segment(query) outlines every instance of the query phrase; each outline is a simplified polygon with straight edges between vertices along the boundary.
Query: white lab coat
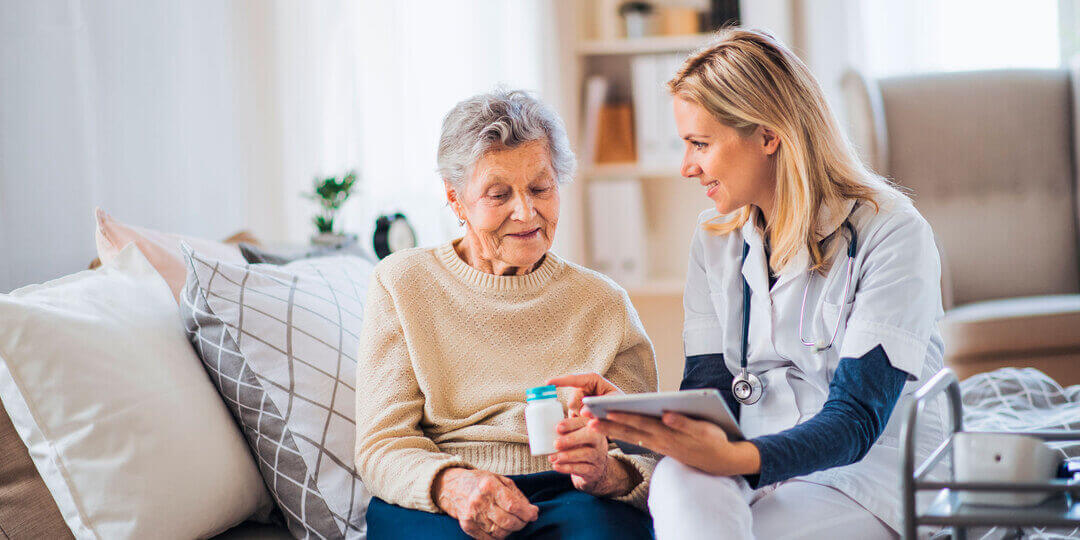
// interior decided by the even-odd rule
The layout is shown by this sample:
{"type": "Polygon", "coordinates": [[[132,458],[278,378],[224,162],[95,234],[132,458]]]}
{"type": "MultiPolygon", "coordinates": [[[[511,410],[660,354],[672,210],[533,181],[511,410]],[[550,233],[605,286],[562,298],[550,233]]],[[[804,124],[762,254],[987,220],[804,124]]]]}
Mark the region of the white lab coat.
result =
{"type": "MultiPolygon", "coordinates": [[[[930,226],[905,198],[886,202],[878,213],[868,203],[849,204],[844,215],[823,216],[817,229],[820,239],[837,230],[848,215],[859,236],[853,274],[857,281],[846,299],[842,298],[846,266],[847,231],[840,230],[843,240],[827,276],[813,276],[806,302],[805,336],[809,339],[830,339],[840,310],[842,324],[832,349],[816,354],[800,342],[798,316],[807,279],[808,255],[804,254],[781,274],[770,292],[762,236],[752,217],[741,230],[721,236],[703,230],[700,224],[718,217],[716,209],[702,213],[693,239],[684,299],[685,317],[683,338],[686,356],[723,352],[727,368],[735,375],[740,369],[743,317],[743,275],[752,290],[749,338],[748,370],[761,378],[766,388],[758,404],[740,406],[740,426],[747,438],[782,431],[814,416],[826,402],[831,379],[842,357],[858,358],[881,344],[892,366],[909,373],[909,382],[880,438],[861,462],[806,475],[803,480],[837,488],[894,529],[901,530],[900,465],[900,426],[911,393],[942,367],[943,343],[937,324],[943,315],[940,285],[940,261],[930,226]],[[745,264],[741,264],[744,241],[750,245],[745,264]]],[[[945,437],[946,420],[944,404],[927,408],[917,436],[917,459],[925,459],[945,437]]]]}

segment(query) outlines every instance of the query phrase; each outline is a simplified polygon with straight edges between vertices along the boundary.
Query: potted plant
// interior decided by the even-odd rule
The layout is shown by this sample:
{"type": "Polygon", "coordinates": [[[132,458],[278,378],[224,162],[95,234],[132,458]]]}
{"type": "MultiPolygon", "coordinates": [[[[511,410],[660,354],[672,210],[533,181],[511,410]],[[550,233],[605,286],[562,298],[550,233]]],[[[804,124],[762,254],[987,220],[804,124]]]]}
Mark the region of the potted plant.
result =
{"type": "Polygon", "coordinates": [[[311,239],[313,243],[321,245],[337,245],[346,240],[348,236],[334,231],[334,224],[337,213],[352,193],[357,178],[355,171],[350,171],[339,180],[335,177],[317,178],[313,180],[313,192],[301,195],[316,202],[320,205],[320,212],[312,219],[318,231],[311,239]]]}

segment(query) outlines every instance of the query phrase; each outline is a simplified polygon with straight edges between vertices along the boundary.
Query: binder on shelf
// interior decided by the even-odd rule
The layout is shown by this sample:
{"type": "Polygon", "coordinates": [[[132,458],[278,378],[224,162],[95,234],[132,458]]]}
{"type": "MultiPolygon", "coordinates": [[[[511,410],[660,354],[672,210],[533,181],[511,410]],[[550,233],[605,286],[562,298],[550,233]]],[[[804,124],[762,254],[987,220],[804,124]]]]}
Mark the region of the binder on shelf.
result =
{"type": "Polygon", "coordinates": [[[588,195],[590,255],[589,260],[590,267],[609,276],[625,288],[640,286],[646,282],[646,249],[645,212],[643,195],[640,181],[633,178],[589,182],[588,195]]]}
{"type": "Polygon", "coordinates": [[[667,81],[673,77],[686,58],[685,54],[669,54],[656,57],[660,66],[661,82],[661,101],[660,106],[663,110],[662,121],[659,132],[661,139],[662,152],[663,156],[662,161],[664,166],[680,164],[685,148],[684,143],[679,136],[673,113],[673,99],[665,86],[667,81]]]}
{"type": "Polygon", "coordinates": [[[608,103],[607,99],[609,84],[606,78],[597,75],[587,78],[585,89],[585,114],[583,136],[583,163],[619,163],[632,162],[636,160],[634,137],[634,125],[632,109],[630,103],[608,103]]]}
{"type": "Polygon", "coordinates": [[[613,40],[626,36],[622,30],[619,18],[618,11],[619,6],[623,0],[598,0],[596,7],[598,10],[598,34],[600,39],[609,40],[613,40]]]}
{"type": "Polygon", "coordinates": [[[658,34],[663,35],[692,35],[701,32],[701,11],[692,6],[661,5],[658,11],[658,34]]]}
{"type": "Polygon", "coordinates": [[[650,166],[656,155],[655,108],[653,97],[656,92],[656,80],[653,55],[637,55],[631,58],[631,90],[635,113],[635,131],[639,166],[650,166]]]}
{"type": "Polygon", "coordinates": [[[634,139],[634,125],[631,107],[629,103],[615,103],[602,105],[600,113],[596,144],[595,163],[617,163],[634,162],[636,158],[634,139]]]}
{"type": "Polygon", "coordinates": [[[631,87],[635,111],[635,133],[637,140],[637,152],[639,165],[646,168],[659,168],[677,167],[681,161],[683,152],[683,144],[677,133],[672,110],[672,99],[665,86],[685,58],[682,54],[646,54],[634,56],[631,60],[631,87]]]}
{"type": "Polygon", "coordinates": [[[607,97],[608,87],[608,82],[605,77],[596,75],[588,78],[585,84],[585,91],[583,133],[582,139],[583,143],[583,150],[582,163],[596,163],[598,138],[601,110],[607,97]]]}

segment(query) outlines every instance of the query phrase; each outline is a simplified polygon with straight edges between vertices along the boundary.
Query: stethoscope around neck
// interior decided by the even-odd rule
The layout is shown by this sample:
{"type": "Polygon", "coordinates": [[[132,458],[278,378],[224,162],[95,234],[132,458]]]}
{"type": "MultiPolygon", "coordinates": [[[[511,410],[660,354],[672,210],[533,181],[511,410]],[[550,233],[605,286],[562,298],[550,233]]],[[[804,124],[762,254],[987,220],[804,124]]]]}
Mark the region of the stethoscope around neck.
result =
{"type": "MultiPolygon", "coordinates": [[[[748,372],[748,346],[751,300],[751,290],[744,274],[743,277],[743,313],[742,344],[740,364],[740,371],[732,383],[732,392],[736,400],[743,405],[752,405],[758,402],[763,395],[764,387],[760,377],[748,372]]],[[[803,332],[806,302],[814,271],[810,269],[804,289],[800,311],[798,332],[801,343],[812,350],[815,354],[828,350],[832,347],[838,334],[842,319],[843,309],[838,310],[836,323],[832,335],[828,341],[805,338],[803,332]]],[[[850,238],[847,254],[846,274],[842,298],[846,302],[852,283],[854,262],[857,248],[857,233],[849,220],[845,220],[842,225],[849,232],[850,238]]],[[[744,242],[742,257],[742,264],[744,267],[749,250],[749,244],[744,242]]]]}

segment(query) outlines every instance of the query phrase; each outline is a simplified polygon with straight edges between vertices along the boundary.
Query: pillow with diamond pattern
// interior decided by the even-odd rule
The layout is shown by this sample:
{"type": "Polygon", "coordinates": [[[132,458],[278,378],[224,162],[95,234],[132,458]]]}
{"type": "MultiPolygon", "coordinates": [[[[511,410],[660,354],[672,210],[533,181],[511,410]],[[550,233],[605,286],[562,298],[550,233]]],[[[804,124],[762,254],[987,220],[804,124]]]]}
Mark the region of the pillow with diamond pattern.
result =
{"type": "Polygon", "coordinates": [[[282,266],[235,264],[200,255],[184,245],[188,277],[180,299],[187,333],[211,378],[246,437],[264,480],[294,537],[366,538],[365,512],[370,498],[353,465],[355,433],[355,368],[365,295],[373,264],[364,258],[345,256],[307,259],[282,266]]]}

